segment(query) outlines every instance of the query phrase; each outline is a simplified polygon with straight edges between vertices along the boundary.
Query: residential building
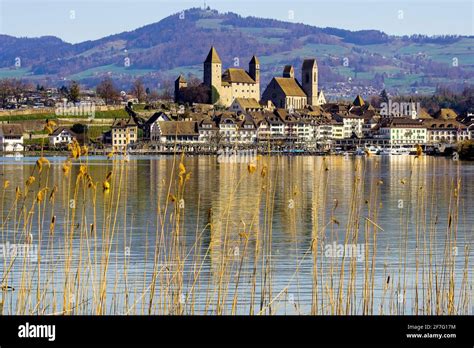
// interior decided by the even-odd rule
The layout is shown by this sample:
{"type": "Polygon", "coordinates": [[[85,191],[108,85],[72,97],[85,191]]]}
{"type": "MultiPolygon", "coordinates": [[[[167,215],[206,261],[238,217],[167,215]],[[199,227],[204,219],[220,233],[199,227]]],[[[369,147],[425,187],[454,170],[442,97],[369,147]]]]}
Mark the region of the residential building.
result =
{"type": "Polygon", "coordinates": [[[380,138],[389,139],[391,145],[408,145],[412,146],[417,145],[422,145],[426,144],[428,140],[427,129],[423,122],[421,119],[403,118],[394,118],[387,121],[380,126],[379,132],[376,138],[380,138]]]}
{"type": "Polygon", "coordinates": [[[53,147],[67,145],[73,142],[75,138],[77,141],[77,137],[76,133],[69,129],[65,127],[60,127],[53,131],[53,132],[49,137],[49,145],[53,147]]]}
{"type": "Polygon", "coordinates": [[[114,150],[118,151],[122,151],[126,150],[131,145],[137,142],[138,138],[138,128],[132,120],[131,118],[127,120],[121,119],[115,120],[111,128],[112,138],[112,145],[114,150]]]}
{"type": "Polygon", "coordinates": [[[20,152],[24,150],[23,137],[23,129],[21,125],[13,124],[2,124],[0,127],[0,150],[4,152],[20,152]]]}
{"type": "Polygon", "coordinates": [[[434,144],[438,143],[451,144],[470,139],[470,135],[467,126],[453,119],[432,119],[428,120],[424,120],[423,124],[426,126],[427,132],[427,139],[429,144],[434,144]]]}

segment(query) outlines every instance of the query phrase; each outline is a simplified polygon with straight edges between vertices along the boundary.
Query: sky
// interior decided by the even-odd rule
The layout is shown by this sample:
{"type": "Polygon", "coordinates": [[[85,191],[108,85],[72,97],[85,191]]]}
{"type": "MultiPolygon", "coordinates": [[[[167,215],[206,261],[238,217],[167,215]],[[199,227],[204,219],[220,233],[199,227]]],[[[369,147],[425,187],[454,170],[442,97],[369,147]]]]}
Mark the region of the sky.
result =
{"type": "Polygon", "coordinates": [[[430,35],[474,35],[474,0],[293,0],[205,0],[140,0],[136,1],[130,0],[0,0],[0,33],[20,37],[37,37],[47,35],[57,36],[67,42],[74,43],[96,39],[109,35],[132,30],[142,26],[156,22],[170,15],[188,8],[209,6],[221,12],[234,12],[243,16],[253,16],[297,22],[323,27],[333,27],[352,30],[377,29],[393,35],[425,34],[430,35]]]}

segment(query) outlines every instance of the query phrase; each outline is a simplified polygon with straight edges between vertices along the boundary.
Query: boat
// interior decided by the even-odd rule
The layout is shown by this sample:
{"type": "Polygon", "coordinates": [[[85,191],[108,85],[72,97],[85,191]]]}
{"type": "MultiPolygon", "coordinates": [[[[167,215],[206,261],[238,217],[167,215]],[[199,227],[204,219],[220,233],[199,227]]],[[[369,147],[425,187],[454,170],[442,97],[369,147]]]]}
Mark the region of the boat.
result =
{"type": "Polygon", "coordinates": [[[411,150],[407,148],[401,147],[391,147],[389,148],[380,148],[378,154],[381,155],[409,155],[411,152],[411,150]]]}
{"type": "Polygon", "coordinates": [[[379,153],[380,149],[376,146],[372,146],[374,145],[367,147],[363,150],[367,153],[371,155],[377,155],[379,153]]]}

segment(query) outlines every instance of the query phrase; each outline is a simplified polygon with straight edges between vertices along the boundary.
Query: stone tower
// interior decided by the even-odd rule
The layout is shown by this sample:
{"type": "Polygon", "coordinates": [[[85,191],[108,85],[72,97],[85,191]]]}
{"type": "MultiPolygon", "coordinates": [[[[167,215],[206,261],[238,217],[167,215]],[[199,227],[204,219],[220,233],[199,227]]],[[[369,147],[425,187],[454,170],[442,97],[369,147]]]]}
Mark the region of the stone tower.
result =
{"type": "Polygon", "coordinates": [[[204,62],[204,76],[203,80],[205,85],[212,89],[213,85],[219,93],[221,93],[222,79],[222,63],[217,53],[216,49],[212,46],[206,59],[204,62]]]}
{"type": "Polygon", "coordinates": [[[252,79],[256,82],[257,95],[260,97],[260,64],[258,58],[254,55],[249,63],[249,74],[252,79]]]}
{"type": "Polygon", "coordinates": [[[318,69],[317,64],[315,59],[305,59],[302,66],[302,87],[307,96],[307,101],[308,105],[314,106],[318,105],[318,69]]]}
{"type": "Polygon", "coordinates": [[[283,76],[283,77],[288,78],[294,78],[294,69],[292,65],[287,65],[284,67],[283,76]]]}
{"type": "Polygon", "coordinates": [[[181,98],[181,93],[183,89],[187,88],[187,82],[182,74],[175,80],[175,102],[179,102],[181,98]]]}

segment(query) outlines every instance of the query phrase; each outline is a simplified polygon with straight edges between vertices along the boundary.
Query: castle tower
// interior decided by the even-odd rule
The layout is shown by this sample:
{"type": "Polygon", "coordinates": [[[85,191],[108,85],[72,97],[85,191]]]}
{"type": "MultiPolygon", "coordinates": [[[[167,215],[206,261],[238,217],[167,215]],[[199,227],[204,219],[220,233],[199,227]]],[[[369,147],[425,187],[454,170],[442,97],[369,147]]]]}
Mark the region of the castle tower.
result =
{"type": "Polygon", "coordinates": [[[294,69],[292,65],[287,65],[284,67],[283,76],[283,77],[288,78],[294,78],[294,69]]]}
{"type": "Polygon", "coordinates": [[[216,49],[212,46],[206,59],[204,62],[204,79],[203,77],[204,84],[210,88],[215,87],[219,93],[221,92],[222,78],[222,63],[217,53],[216,49]]]}
{"type": "Polygon", "coordinates": [[[258,95],[260,99],[260,64],[258,58],[254,55],[249,63],[249,74],[252,79],[256,82],[257,95],[258,95]]]}
{"type": "Polygon", "coordinates": [[[187,88],[187,82],[182,74],[175,80],[175,93],[174,98],[175,96],[175,102],[179,102],[179,101],[181,98],[181,93],[183,89],[187,88]]]}
{"type": "Polygon", "coordinates": [[[302,66],[302,87],[306,94],[307,98],[308,105],[314,106],[318,105],[318,69],[317,64],[315,59],[305,59],[302,66]]]}

